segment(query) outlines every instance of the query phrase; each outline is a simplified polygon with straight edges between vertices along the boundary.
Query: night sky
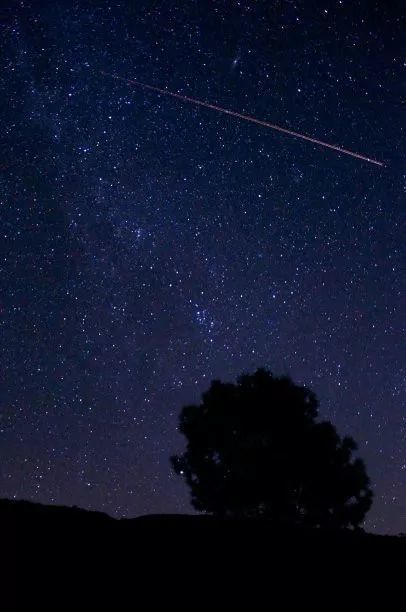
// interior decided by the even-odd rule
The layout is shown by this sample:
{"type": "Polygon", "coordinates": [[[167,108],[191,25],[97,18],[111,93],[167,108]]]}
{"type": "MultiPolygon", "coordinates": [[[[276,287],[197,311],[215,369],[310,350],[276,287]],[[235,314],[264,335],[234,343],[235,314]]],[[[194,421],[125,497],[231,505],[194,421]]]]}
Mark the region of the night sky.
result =
{"type": "Polygon", "coordinates": [[[176,427],[181,406],[196,401],[213,378],[230,380],[261,365],[311,387],[319,397],[321,416],[332,420],[341,434],[355,437],[373,483],[375,499],[366,528],[387,533],[406,531],[406,435],[404,335],[404,234],[402,230],[406,185],[404,158],[404,26],[401,3],[366,0],[249,2],[245,1],[33,1],[1,2],[0,315],[0,496],[100,509],[118,517],[160,512],[191,512],[187,487],[170,469],[169,456],[184,448],[176,427]],[[262,127],[104,76],[101,70],[184,94],[319,138],[384,162],[380,167],[262,127]]]}

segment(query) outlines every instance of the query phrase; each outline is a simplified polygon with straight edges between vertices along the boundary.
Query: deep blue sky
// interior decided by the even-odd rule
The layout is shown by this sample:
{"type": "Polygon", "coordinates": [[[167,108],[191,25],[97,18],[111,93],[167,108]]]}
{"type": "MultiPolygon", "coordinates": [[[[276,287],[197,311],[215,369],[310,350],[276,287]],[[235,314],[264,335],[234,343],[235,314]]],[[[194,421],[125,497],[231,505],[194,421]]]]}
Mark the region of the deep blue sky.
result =
{"type": "Polygon", "coordinates": [[[190,511],[187,489],[170,471],[169,456],[182,448],[183,441],[175,430],[181,405],[195,401],[213,378],[232,379],[261,365],[308,385],[318,394],[322,416],[333,420],[341,434],[353,435],[367,464],[376,496],[367,527],[382,532],[405,532],[406,510],[404,299],[404,233],[401,228],[406,186],[404,163],[404,25],[401,2],[349,1],[304,2],[188,1],[79,2],[55,0],[1,3],[0,82],[2,87],[0,185],[0,495],[98,509],[117,515],[190,511]],[[102,76],[100,69],[169,89],[323,139],[385,162],[381,168],[281,134],[102,76]]]}

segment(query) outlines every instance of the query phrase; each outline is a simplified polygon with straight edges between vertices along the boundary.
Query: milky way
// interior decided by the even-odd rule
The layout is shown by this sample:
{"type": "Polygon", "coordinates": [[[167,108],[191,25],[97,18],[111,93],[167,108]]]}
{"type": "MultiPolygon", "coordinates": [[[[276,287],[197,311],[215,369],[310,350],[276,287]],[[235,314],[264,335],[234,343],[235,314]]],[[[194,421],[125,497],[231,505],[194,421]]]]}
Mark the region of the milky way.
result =
{"type": "Polygon", "coordinates": [[[169,457],[184,448],[176,428],[181,406],[195,402],[213,379],[233,380],[241,373],[263,366],[311,387],[319,396],[321,417],[333,420],[340,434],[355,437],[371,478],[376,496],[366,527],[381,532],[405,531],[405,461],[404,260],[404,122],[400,100],[404,41],[399,3],[330,1],[326,2],[136,2],[4,1],[1,9],[0,80],[3,94],[0,197],[0,495],[98,509],[117,515],[191,511],[183,481],[171,473],[169,457]],[[271,118],[276,125],[375,156],[386,163],[384,169],[270,130],[161,96],[100,75],[100,71],[135,77],[252,117],[271,118]]]}

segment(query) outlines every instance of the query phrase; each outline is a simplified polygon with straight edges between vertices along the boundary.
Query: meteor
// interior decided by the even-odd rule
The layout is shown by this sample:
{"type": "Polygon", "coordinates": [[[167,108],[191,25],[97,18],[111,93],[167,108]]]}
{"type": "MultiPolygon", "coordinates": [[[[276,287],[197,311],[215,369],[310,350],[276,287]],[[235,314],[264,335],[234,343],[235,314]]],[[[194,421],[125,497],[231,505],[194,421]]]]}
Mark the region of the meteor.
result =
{"type": "Polygon", "coordinates": [[[164,89],[121,76],[101,71],[102,74],[124,82],[169,96],[176,98],[182,101],[205,107],[218,112],[268,128],[296,137],[333,150],[346,155],[383,167],[384,163],[361,154],[323,141],[307,135],[261,120],[251,116],[232,111],[216,105],[164,89]]]}

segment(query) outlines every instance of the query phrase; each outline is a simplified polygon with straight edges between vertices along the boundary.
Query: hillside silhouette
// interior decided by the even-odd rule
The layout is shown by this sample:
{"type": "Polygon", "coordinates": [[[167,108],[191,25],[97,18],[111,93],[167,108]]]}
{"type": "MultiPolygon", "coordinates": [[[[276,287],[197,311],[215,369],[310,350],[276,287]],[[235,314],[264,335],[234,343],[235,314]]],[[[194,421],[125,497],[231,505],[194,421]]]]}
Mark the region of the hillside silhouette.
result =
{"type": "Polygon", "coordinates": [[[3,535],[2,542],[3,576],[9,572],[9,580],[14,581],[17,596],[32,598],[41,594],[41,601],[52,593],[59,597],[85,592],[91,595],[93,603],[112,595],[116,606],[129,597],[135,607],[146,595],[150,605],[184,605],[191,608],[198,604],[228,609],[232,605],[242,605],[254,609],[266,602],[270,610],[328,610],[398,610],[403,596],[403,583],[406,570],[406,537],[382,536],[341,529],[277,528],[267,519],[220,518],[201,515],[157,515],[117,520],[102,513],[73,508],[48,506],[22,501],[0,500],[0,522],[3,535]]]}
{"type": "Polygon", "coordinates": [[[134,608],[147,609],[157,607],[227,609],[234,608],[282,610],[325,610],[360,611],[400,609],[406,572],[406,538],[373,535],[364,532],[361,525],[373,500],[365,465],[355,454],[357,447],[351,437],[341,439],[332,423],[319,421],[317,397],[308,388],[295,385],[289,377],[275,377],[264,369],[253,374],[241,376],[235,384],[214,381],[198,405],[184,407],[180,416],[180,429],[187,441],[184,453],[171,459],[174,469],[189,484],[193,506],[204,513],[197,515],[155,515],[119,520],[102,513],[60,506],[46,506],[25,501],[0,500],[0,524],[2,528],[3,576],[11,570],[11,580],[16,580],[16,594],[30,594],[29,604],[33,606],[33,594],[49,595],[55,591],[54,602],[75,594],[72,609],[84,608],[83,593],[91,594],[90,610],[106,604],[107,593],[112,594],[111,608],[126,609],[127,604],[118,601],[125,596],[134,608]]]}

